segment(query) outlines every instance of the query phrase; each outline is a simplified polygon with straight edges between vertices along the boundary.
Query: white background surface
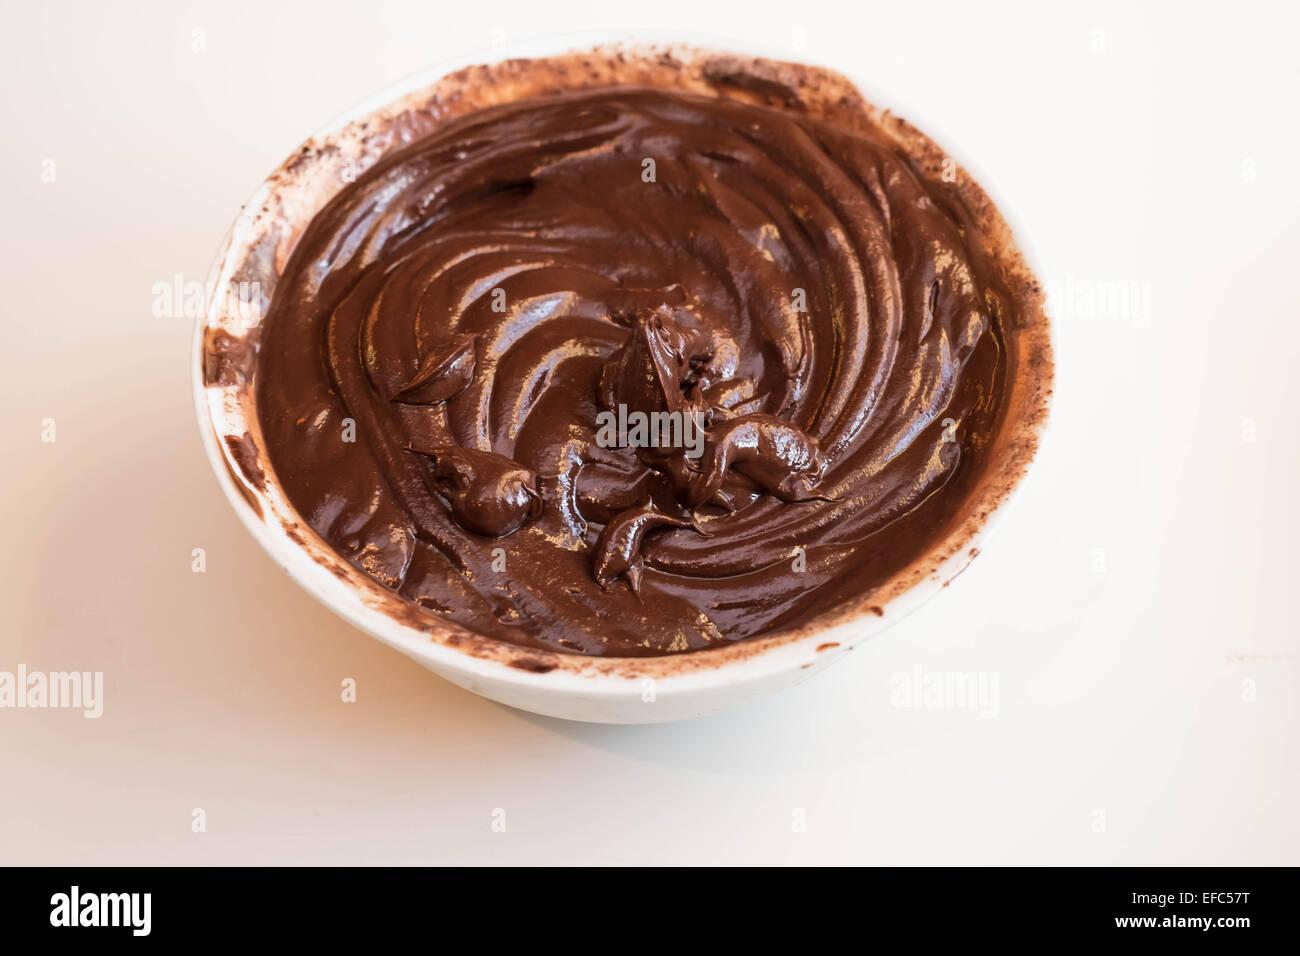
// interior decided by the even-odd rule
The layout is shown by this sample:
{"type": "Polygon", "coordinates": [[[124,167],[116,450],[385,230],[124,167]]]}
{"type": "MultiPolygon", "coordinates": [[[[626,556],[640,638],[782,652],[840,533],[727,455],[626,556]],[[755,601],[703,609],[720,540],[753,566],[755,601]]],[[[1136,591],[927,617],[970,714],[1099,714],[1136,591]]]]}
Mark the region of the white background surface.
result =
{"type": "Polygon", "coordinates": [[[1258,3],[1202,8],[1099,3],[1079,12],[968,4],[495,3],[257,3],[13,4],[1,42],[4,227],[0,242],[4,534],[0,670],[103,670],[103,718],[66,711],[0,710],[0,863],[709,863],[1300,863],[1296,590],[1300,212],[1296,6],[1258,3]],[[152,315],[154,282],[204,279],[221,238],[252,188],[317,127],[361,98],[438,60],[544,32],[639,29],[697,31],[773,47],[850,72],[873,98],[914,121],[974,170],[1014,223],[1048,284],[1074,293],[1056,304],[1059,374],[1054,427],[1020,499],[975,565],[925,608],[809,684],[718,716],[671,726],[610,727],[569,724],[511,711],[454,688],[337,620],[275,570],[223,501],[199,445],[188,385],[191,320],[152,315]],[[983,672],[999,682],[996,710],[895,707],[898,676],[983,672]],[[1093,311],[1087,298],[1113,282],[1138,290],[1136,308],[1093,311]],[[357,679],[358,702],[339,701],[343,678],[357,679]],[[194,547],[207,549],[207,573],[191,573],[194,547]],[[57,442],[40,442],[44,418],[57,420],[57,442]],[[206,810],[207,832],[191,832],[192,809],[206,810]],[[506,833],[491,832],[495,809],[506,810],[506,833]],[[56,182],[42,183],[43,160],[55,159],[56,182]]]}

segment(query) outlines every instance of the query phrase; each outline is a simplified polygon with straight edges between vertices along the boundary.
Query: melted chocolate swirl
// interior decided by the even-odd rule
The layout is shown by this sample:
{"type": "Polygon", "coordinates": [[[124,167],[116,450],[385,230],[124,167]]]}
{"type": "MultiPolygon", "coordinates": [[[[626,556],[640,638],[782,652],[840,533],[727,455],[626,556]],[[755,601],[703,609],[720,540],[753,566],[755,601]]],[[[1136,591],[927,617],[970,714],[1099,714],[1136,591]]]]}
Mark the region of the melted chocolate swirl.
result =
{"type": "Polygon", "coordinates": [[[277,478],[307,522],[355,565],[434,615],[518,644],[591,654],[652,655],[693,650],[787,628],[865,596],[930,545],[967,491],[999,412],[1007,369],[1002,344],[1010,301],[966,211],[883,136],[736,99],[621,86],[510,104],[469,114],[388,157],[343,191],[309,224],[276,288],[261,347],[258,408],[277,478]],[[707,443],[698,464],[673,451],[601,446],[596,419],[613,401],[649,411],[693,410],[708,415],[707,443]],[[635,589],[614,580],[631,569],[635,589]]]}

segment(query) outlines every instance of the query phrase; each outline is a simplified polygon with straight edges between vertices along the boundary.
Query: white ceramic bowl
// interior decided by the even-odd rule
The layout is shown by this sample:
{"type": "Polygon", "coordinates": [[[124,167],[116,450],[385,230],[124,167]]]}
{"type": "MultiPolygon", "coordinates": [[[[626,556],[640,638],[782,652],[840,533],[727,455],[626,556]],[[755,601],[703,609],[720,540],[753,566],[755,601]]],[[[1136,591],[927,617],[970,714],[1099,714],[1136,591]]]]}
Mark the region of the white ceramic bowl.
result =
{"type": "MultiPolygon", "coordinates": [[[[1050,390],[1041,380],[1035,390],[1011,395],[1006,447],[990,456],[988,475],[945,540],[859,605],[830,622],[712,650],[659,658],[607,659],[545,653],[504,644],[428,619],[341,559],[304,524],[280,491],[260,443],[253,387],[237,370],[240,339],[260,322],[260,314],[244,315],[232,297],[214,296],[207,313],[198,323],[193,354],[193,388],[203,442],[221,487],[241,520],[266,551],[297,583],[345,620],[457,685],[487,698],[532,712],[575,720],[616,723],[663,722],[698,716],[811,677],[939,592],[977,556],[997,517],[1003,513],[1044,426],[1050,390]],[[235,356],[228,365],[212,358],[224,352],[235,356]]],[[[671,46],[677,56],[687,58],[736,46],[691,38],[688,45],[660,39],[621,40],[610,36],[570,35],[507,45],[489,54],[441,64],[367,99],[322,129],[304,145],[328,148],[298,150],[249,200],[225,241],[209,279],[211,289],[234,288],[240,280],[260,281],[266,295],[305,223],[345,182],[339,163],[367,167],[392,144],[359,134],[360,122],[400,112],[402,105],[419,101],[442,78],[467,66],[613,46],[632,53],[671,46]],[[305,155],[330,156],[328,169],[322,159],[302,163],[305,155]]],[[[790,59],[745,44],[745,55],[790,59]]],[[[1050,342],[1039,343],[1050,366],[1050,342]]]]}

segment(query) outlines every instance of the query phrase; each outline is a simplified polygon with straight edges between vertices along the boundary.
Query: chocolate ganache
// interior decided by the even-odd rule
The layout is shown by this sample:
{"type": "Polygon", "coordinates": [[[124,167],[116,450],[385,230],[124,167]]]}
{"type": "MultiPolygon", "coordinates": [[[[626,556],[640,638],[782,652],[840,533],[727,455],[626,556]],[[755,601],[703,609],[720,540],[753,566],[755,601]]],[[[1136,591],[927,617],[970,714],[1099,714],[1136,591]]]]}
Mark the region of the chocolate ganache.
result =
{"type": "Polygon", "coordinates": [[[260,341],[257,384],[261,428],[276,477],[306,523],[352,564],[433,616],[518,645],[595,655],[646,656],[695,650],[800,626],[858,601],[933,545],[973,486],[1004,405],[1017,306],[974,215],[888,136],[864,123],[850,129],[779,105],[644,86],[571,91],[475,110],[392,152],[343,189],[308,223],[276,286],[260,341]]]}

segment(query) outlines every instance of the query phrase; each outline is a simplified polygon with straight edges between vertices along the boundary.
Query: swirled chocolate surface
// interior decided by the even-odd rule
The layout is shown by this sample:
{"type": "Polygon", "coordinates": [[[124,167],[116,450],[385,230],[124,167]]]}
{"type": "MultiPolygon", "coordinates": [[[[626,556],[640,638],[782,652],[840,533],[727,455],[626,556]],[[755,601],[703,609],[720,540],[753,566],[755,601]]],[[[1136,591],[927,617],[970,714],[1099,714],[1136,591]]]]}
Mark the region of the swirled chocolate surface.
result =
{"type": "Polygon", "coordinates": [[[659,89],[614,87],[544,97],[471,112],[388,156],[343,190],[309,223],[281,277],[265,321],[258,363],[260,423],[276,477],[306,522],[351,563],[434,616],[516,644],[587,654],[638,656],[690,651],[797,626],[858,601],[933,545],[979,476],[982,454],[998,426],[1009,373],[1006,343],[1015,308],[973,215],[881,132],[826,123],[793,109],[659,89]],[[699,446],[629,447],[625,422],[602,434],[602,413],[688,415],[701,429],[699,446]]]}

